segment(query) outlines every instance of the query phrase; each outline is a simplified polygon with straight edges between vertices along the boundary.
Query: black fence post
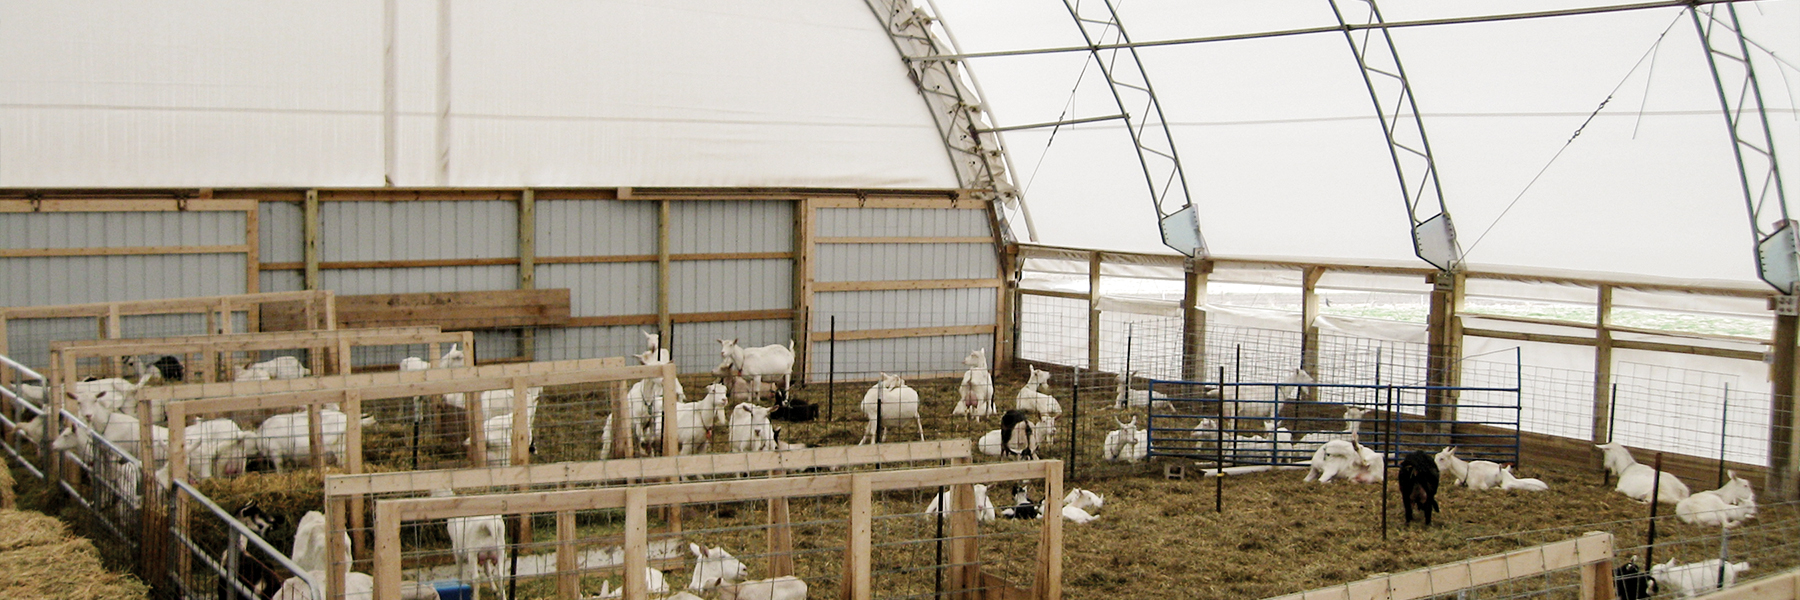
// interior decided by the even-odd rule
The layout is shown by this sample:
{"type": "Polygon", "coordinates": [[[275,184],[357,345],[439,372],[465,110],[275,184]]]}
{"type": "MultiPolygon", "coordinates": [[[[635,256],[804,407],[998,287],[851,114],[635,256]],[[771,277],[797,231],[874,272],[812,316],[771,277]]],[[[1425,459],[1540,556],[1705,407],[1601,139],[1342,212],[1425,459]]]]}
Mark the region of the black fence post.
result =
{"type": "Polygon", "coordinates": [[[1080,378],[1081,368],[1077,365],[1073,371],[1071,384],[1072,392],[1071,398],[1072,408],[1072,414],[1069,425],[1070,433],[1069,432],[1068,478],[1073,479],[1076,470],[1077,452],[1077,439],[1079,434],[1080,414],[1080,378]]]}
{"type": "Polygon", "coordinates": [[[827,421],[834,420],[835,410],[835,348],[836,338],[835,315],[831,315],[829,319],[828,378],[828,408],[827,421]]]}
{"type": "Polygon", "coordinates": [[[1723,487],[1725,483],[1728,433],[1728,415],[1730,388],[1730,383],[1725,383],[1724,388],[1724,394],[1722,398],[1721,417],[1720,453],[1717,478],[1717,487],[1723,487]]]}

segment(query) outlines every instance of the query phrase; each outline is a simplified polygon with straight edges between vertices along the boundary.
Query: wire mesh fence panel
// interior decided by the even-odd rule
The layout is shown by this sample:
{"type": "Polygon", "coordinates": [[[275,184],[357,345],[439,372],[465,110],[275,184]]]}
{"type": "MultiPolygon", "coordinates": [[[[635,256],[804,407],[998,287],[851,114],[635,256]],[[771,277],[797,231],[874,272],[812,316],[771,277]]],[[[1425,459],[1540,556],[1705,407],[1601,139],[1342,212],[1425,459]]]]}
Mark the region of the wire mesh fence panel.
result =
{"type": "Polygon", "coordinates": [[[252,501],[237,506],[221,505],[185,482],[176,481],[164,501],[152,505],[169,508],[170,551],[164,563],[166,576],[163,582],[179,597],[223,599],[232,598],[268,598],[285,587],[310,592],[323,590],[322,581],[314,571],[323,565],[299,565],[287,554],[289,545],[278,542],[294,538],[292,534],[281,535],[279,530],[292,530],[296,525],[269,513],[252,501]]]}
{"type": "Polygon", "coordinates": [[[1611,440],[1635,447],[1761,466],[1768,465],[1768,439],[1770,412],[1770,395],[1766,393],[1746,393],[1742,384],[1733,375],[1656,365],[1622,362],[1613,371],[1611,394],[1611,440]]]}
{"type": "Polygon", "coordinates": [[[64,459],[64,464],[72,467],[56,485],[83,509],[84,530],[98,541],[95,547],[101,549],[103,558],[116,565],[135,565],[139,556],[142,528],[140,520],[142,501],[140,491],[144,469],[135,451],[126,451],[126,446],[135,449],[136,436],[121,440],[116,444],[79,420],[70,419],[71,427],[56,438],[54,445],[64,459]]]}

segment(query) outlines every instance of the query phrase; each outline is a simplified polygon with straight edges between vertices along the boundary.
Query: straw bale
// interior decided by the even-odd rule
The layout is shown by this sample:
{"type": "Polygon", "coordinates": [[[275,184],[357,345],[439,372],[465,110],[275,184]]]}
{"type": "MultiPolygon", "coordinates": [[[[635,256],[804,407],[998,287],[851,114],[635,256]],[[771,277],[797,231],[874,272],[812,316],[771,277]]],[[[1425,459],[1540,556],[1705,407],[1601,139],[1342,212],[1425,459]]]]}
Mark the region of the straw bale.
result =
{"type": "Polygon", "coordinates": [[[61,522],[52,517],[38,513],[0,510],[0,537],[6,550],[0,552],[0,598],[52,598],[72,600],[134,600],[147,598],[148,588],[131,576],[109,571],[102,566],[97,552],[89,540],[70,536],[61,522]]]}

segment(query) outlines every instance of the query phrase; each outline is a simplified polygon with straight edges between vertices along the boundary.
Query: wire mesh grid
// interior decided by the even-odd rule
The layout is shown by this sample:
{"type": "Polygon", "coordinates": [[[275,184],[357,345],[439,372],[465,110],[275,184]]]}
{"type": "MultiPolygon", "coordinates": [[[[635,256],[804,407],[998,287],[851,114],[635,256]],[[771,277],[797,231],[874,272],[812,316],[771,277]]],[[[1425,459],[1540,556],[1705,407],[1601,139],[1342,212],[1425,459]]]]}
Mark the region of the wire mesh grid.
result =
{"type": "Polygon", "coordinates": [[[167,583],[176,597],[223,599],[232,598],[267,598],[285,587],[319,590],[322,582],[314,571],[322,568],[322,564],[300,565],[290,558],[290,546],[276,540],[291,540],[300,522],[267,511],[256,502],[216,502],[198,489],[178,481],[171,488],[160,488],[148,505],[160,522],[166,524],[167,538],[146,542],[170,549],[157,563],[167,575],[159,584],[167,583]]]}
{"type": "Polygon", "coordinates": [[[1613,414],[1611,422],[1612,439],[1630,446],[1755,465],[1767,465],[1770,410],[1770,395],[1765,393],[1747,393],[1733,375],[1627,362],[1614,368],[1609,400],[1613,414]]]}

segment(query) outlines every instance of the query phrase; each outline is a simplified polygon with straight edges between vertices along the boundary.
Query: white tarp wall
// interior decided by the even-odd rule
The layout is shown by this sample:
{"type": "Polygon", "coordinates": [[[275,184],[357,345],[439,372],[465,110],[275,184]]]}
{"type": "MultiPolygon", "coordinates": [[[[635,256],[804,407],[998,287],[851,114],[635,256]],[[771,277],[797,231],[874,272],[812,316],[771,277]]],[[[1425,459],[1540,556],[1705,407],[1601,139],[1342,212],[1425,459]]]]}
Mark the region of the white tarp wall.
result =
{"type": "Polygon", "coordinates": [[[863,2],[718,0],[675,3],[445,0],[106,3],[5,0],[0,9],[0,187],[370,187],[682,186],[882,188],[955,188],[957,183],[929,114],[874,16],[863,2]],[[386,39],[390,38],[393,71],[385,76],[386,39]],[[384,5],[393,7],[392,31],[384,27],[384,5]]]}

